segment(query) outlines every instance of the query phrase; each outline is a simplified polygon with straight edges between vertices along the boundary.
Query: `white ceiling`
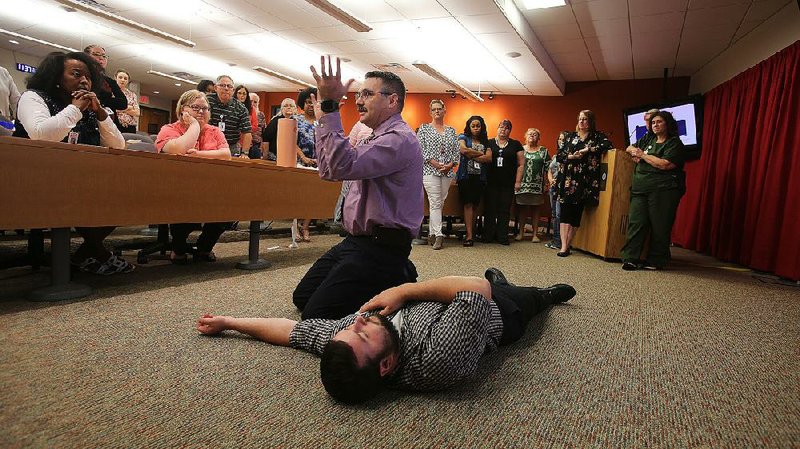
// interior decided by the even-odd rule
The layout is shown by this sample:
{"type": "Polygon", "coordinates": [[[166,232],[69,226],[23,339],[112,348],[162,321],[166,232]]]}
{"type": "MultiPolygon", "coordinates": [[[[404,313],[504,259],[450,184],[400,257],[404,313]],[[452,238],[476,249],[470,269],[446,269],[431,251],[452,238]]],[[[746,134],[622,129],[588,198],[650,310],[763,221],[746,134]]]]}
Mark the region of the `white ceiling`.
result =
{"type": "MultiPolygon", "coordinates": [[[[0,12],[0,28],[78,49],[92,43],[103,45],[110,57],[109,69],[126,68],[141,86],[141,93],[176,98],[187,86],[145,72],[151,69],[169,73],[186,72],[197,80],[226,73],[255,91],[296,91],[298,86],[251,70],[257,64],[312,83],[308,65],[319,62],[318,54],[333,54],[352,60],[345,65],[346,75],[358,78],[378,64],[399,63],[404,69],[397,70],[410,92],[442,92],[450,88],[412,66],[415,61],[424,61],[473,91],[523,95],[562,95],[565,81],[659,78],[667,67],[671,76],[690,76],[793,0],[568,0],[568,6],[525,11],[520,0],[334,0],[337,4],[373,26],[372,32],[358,33],[303,0],[104,0],[98,4],[114,13],[196,42],[192,49],[83,12],[66,12],[58,2],[43,0],[4,0],[0,12]],[[505,56],[509,51],[522,54],[517,59],[505,56]]],[[[0,33],[0,48],[41,57],[54,49],[15,37],[19,44],[9,43],[9,37],[0,33]]]]}

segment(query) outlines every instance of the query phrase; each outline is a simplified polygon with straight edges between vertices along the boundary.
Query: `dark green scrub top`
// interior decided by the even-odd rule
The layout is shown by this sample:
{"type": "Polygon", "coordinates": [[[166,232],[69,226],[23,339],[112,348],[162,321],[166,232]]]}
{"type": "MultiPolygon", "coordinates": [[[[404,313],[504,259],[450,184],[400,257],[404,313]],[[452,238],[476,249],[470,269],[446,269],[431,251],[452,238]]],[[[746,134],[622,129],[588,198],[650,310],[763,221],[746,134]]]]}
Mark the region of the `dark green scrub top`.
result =
{"type": "Polygon", "coordinates": [[[683,170],[685,151],[683,144],[678,137],[673,137],[662,143],[657,143],[655,138],[640,149],[650,155],[665,159],[676,165],[674,170],[661,170],[652,166],[643,160],[639,161],[635,168],[632,183],[632,192],[643,193],[666,189],[684,189],[685,180],[683,170]]]}

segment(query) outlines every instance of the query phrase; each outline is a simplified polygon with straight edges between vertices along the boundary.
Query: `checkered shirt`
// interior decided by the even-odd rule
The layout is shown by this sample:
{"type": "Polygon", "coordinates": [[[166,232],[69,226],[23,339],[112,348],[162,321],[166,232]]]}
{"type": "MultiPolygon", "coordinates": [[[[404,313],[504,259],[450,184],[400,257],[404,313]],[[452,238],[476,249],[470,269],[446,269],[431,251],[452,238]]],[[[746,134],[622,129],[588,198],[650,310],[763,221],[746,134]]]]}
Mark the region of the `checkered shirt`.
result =
{"type": "MultiPolygon", "coordinates": [[[[503,325],[499,309],[494,301],[487,301],[484,296],[474,292],[464,291],[458,293],[451,304],[436,302],[409,302],[403,309],[402,337],[398,369],[388,379],[388,387],[419,391],[431,391],[445,389],[459,382],[474,373],[483,354],[496,348],[502,335],[503,325]]],[[[290,346],[321,355],[326,344],[335,334],[353,323],[356,315],[350,315],[340,320],[313,319],[302,321],[295,326],[290,337],[290,346]]]]}

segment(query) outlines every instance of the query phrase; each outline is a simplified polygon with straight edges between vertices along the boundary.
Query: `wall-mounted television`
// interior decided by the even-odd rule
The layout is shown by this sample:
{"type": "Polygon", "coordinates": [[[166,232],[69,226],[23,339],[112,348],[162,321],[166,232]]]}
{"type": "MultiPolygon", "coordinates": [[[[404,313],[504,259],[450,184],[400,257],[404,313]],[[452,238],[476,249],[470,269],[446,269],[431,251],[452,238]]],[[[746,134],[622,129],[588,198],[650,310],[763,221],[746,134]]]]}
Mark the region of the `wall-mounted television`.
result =
{"type": "Polygon", "coordinates": [[[626,134],[626,146],[636,141],[647,132],[644,122],[644,115],[646,111],[655,108],[671,112],[678,124],[679,137],[687,149],[687,158],[694,159],[699,158],[702,144],[703,112],[703,99],[701,95],[696,95],[683,100],[645,105],[623,110],[624,115],[626,134]]]}

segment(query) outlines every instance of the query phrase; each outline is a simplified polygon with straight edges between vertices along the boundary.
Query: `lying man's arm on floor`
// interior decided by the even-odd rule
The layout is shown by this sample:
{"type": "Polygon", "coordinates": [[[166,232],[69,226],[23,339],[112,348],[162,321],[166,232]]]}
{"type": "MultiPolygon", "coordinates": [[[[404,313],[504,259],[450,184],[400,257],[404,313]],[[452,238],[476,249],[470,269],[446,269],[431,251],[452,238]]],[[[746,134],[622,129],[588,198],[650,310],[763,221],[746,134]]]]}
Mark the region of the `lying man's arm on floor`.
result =
{"type": "Polygon", "coordinates": [[[467,291],[479,293],[487,300],[491,300],[491,287],[489,282],[485,279],[477,277],[450,276],[421,282],[404,284],[385,290],[371,299],[360,308],[358,312],[364,312],[379,309],[381,314],[386,316],[400,309],[407,301],[436,301],[446,303],[452,303],[458,292],[467,291]]]}
{"type": "Polygon", "coordinates": [[[263,341],[276,345],[289,346],[289,337],[297,322],[293,320],[282,318],[237,318],[229,316],[217,316],[206,314],[198,319],[197,326],[197,330],[202,333],[208,335],[216,335],[225,330],[234,330],[241,333],[246,334],[263,341]]]}

